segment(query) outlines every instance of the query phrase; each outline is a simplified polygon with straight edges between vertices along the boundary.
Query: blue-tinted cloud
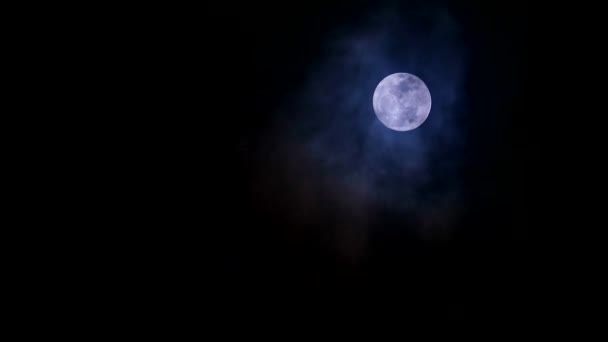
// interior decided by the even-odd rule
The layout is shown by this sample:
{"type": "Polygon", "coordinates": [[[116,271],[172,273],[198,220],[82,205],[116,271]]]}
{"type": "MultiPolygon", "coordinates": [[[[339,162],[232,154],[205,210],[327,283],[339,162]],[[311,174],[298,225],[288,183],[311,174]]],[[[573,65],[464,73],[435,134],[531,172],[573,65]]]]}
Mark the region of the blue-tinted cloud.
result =
{"type": "Polygon", "coordinates": [[[278,113],[272,141],[273,162],[283,165],[277,178],[285,179],[285,192],[290,192],[296,211],[305,207],[308,214],[340,209],[342,219],[356,217],[359,224],[366,225],[378,211],[390,211],[409,219],[402,229],[412,229],[423,234],[449,231],[457,219],[460,208],[461,186],[459,180],[459,169],[465,146],[463,142],[464,130],[463,86],[466,64],[466,52],[457,24],[445,9],[422,7],[404,14],[384,8],[369,14],[362,24],[337,30],[325,43],[323,52],[303,84],[278,113]],[[410,132],[396,132],[385,127],[375,116],[372,105],[373,90],[384,77],[395,72],[406,72],[419,76],[429,88],[433,101],[430,115],[423,125],[410,132]]]}

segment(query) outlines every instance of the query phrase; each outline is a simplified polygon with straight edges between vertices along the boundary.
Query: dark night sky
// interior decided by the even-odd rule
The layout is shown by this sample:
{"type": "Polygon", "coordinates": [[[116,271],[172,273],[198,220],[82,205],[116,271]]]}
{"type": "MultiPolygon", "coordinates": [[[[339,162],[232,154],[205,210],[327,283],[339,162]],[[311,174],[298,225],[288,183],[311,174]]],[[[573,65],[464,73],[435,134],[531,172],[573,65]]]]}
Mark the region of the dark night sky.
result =
{"type": "MultiPolygon", "coordinates": [[[[185,121],[192,126],[205,126],[204,134],[190,126],[183,134],[173,133],[187,147],[173,158],[189,157],[187,175],[204,174],[188,195],[198,199],[182,212],[206,208],[200,213],[213,261],[235,292],[243,285],[292,285],[324,290],[349,286],[371,288],[407,286],[422,287],[507,267],[525,233],[514,221],[513,120],[523,112],[526,19],[522,11],[504,2],[479,5],[466,1],[354,1],[347,4],[324,1],[317,4],[298,1],[279,4],[250,4],[211,13],[225,23],[225,28],[214,26],[191,51],[214,61],[196,68],[197,82],[219,90],[211,96],[213,105],[201,104],[207,114],[201,119],[194,111],[185,121]],[[390,132],[378,123],[370,103],[374,88],[384,76],[396,72],[411,72],[429,84],[434,106],[427,122],[413,132],[390,132]]],[[[193,41],[191,32],[183,41],[193,41]]]]}

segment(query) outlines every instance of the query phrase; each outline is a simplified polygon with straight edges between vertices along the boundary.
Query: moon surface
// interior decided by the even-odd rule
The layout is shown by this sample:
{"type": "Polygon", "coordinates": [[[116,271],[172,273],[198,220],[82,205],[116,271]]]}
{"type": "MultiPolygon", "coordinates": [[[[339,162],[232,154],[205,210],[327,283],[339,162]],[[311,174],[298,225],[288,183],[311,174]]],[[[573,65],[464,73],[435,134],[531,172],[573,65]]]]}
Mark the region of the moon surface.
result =
{"type": "Polygon", "coordinates": [[[417,128],[427,119],[431,109],[431,97],[430,92],[426,85],[421,79],[414,75],[407,73],[394,73],[384,78],[378,85],[375,90],[373,97],[373,106],[375,113],[380,121],[387,127],[393,130],[400,131],[409,131],[417,128]]]}

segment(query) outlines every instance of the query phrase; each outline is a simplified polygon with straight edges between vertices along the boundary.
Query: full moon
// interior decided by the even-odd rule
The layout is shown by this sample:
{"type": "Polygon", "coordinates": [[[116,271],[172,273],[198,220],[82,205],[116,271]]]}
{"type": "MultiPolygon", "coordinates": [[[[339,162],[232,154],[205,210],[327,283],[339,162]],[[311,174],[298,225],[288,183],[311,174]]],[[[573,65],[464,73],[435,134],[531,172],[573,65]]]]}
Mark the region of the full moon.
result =
{"type": "Polygon", "coordinates": [[[430,112],[431,106],[431,96],[429,90],[423,81],[416,76],[408,73],[395,73],[386,77],[378,84],[373,95],[373,106],[375,113],[380,121],[387,127],[393,130],[400,131],[409,131],[417,128],[426,120],[430,112]]]}

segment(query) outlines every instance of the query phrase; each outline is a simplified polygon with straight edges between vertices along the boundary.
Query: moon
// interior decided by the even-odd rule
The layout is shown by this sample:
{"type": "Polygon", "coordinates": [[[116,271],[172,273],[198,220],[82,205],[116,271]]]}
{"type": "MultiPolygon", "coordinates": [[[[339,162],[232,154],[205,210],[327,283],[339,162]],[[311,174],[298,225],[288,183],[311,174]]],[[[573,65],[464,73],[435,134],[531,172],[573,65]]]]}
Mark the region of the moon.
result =
{"type": "Polygon", "coordinates": [[[395,73],[386,77],[378,84],[373,95],[373,107],[376,115],[381,122],[387,127],[393,130],[400,131],[409,131],[417,128],[428,118],[431,108],[431,94],[425,83],[421,79],[414,75],[407,73],[395,73]]]}

